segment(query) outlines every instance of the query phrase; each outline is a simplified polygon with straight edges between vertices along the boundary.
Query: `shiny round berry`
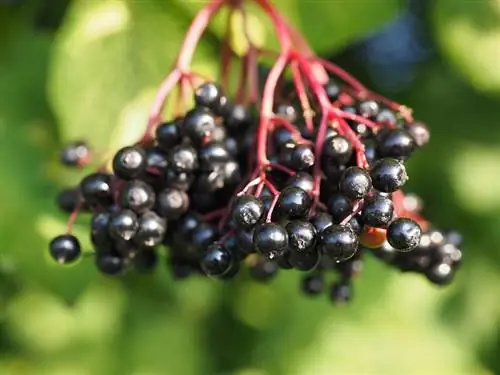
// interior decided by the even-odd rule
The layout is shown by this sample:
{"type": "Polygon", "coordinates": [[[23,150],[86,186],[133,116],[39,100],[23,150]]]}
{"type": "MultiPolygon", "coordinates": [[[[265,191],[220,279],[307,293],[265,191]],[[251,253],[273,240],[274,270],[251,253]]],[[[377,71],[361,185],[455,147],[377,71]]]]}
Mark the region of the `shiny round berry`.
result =
{"type": "Polygon", "coordinates": [[[315,250],[316,244],[316,239],[317,233],[315,227],[310,222],[306,221],[293,220],[286,224],[285,228],[288,234],[288,241],[290,249],[300,253],[311,252],[315,250]]]}
{"type": "Polygon", "coordinates": [[[137,233],[134,236],[133,240],[138,246],[145,247],[152,247],[160,244],[163,240],[166,230],[166,220],[162,218],[155,213],[151,211],[145,213],[139,217],[137,233]]]}
{"type": "Polygon", "coordinates": [[[139,225],[137,215],[131,210],[125,209],[113,213],[110,218],[109,227],[109,233],[114,239],[119,240],[124,240],[126,241],[131,240],[136,233],[138,229],[139,225]]]}
{"type": "Polygon", "coordinates": [[[61,264],[70,264],[76,261],[80,257],[81,253],[81,249],[80,244],[78,240],[75,236],[68,234],[60,235],[56,237],[50,242],[49,247],[49,251],[52,258],[61,264]]]}
{"type": "Polygon", "coordinates": [[[285,216],[291,219],[295,219],[303,217],[307,215],[312,204],[312,200],[310,196],[307,192],[302,189],[297,187],[289,186],[282,190],[278,199],[275,209],[276,214],[280,216],[285,216]]]}
{"type": "Polygon", "coordinates": [[[351,200],[344,195],[336,194],[330,197],[327,203],[327,208],[328,212],[331,216],[333,221],[336,223],[340,223],[344,219],[350,214],[352,213],[353,208],[353,204],[351,200]]]}
{"type": "Polygon", "coordinates": [[[213,82],[205,82],[196,89],[194,97],[196,105],[208,108],[213,110],[217,108],[220,103],[220,99],[222,95],[222,91],[220,87],[213,82]]]}
{"type": "Polygon", "coordinates": [[[173,170],[178,173],[190,173],[195,171],[198,167],[198,156],[196,151],[193,147],[186,145],[178,145],[173,148],[167,155],[167,159],[169,167],[173,170]]]}
{"type": "Polygon", "coordinates": [[[463,236],[457,231],[453,230],[446,233],[446,238],[447,242],[457,247],[458,247],[462,246],[463,242],[463,236]]]}
{"type": "Polygon", "coordinates": [[[394,192],[400,189],[407,182],[408,178],[404,164],[399,160],[392,158],[384,158],[377,161],[372,167],[370,174],[372,181],[373,187],[382,192],[394,192]]]}
{"type": "Polygon", "coordinates": [[[439,263],[432,266],[427,270],[426,270],[425,274],[428,280],[437,285],[445,285],[449,284],[453,280],[455,275],[455,271],[453,267],[449,264],[445,263],[439,263]]]}
{"type": "Polygon", "coordinates": [[[438,247],[436,250],[436,255],[439,260],[443,263],[447,263],[455,266],[456,265],[460,264],[462,257],[462,252],[454,245],[450,243],[447,243],[438,247]]]}
{"type": "Polygon", "coordinates": [[[299,171],[303,171],[308,169],[314,165],[315,161],[315,157],[313,151],[310,146],[302,144],[298,144],[292,149],[290,153],[290,157],[289,166],[295,170],[299,171]]]}
{"type": "Polygon", "coordinates": [[[334,224],[331,215],[328,214],[323,212],[317,212],[310,220],[311,224],[315,227],[317,233],[323,232],[322,231],[326,228],[334,224]]]}
{"type": "Polygon", "coordinates": [[[409,124],[405,126],[406,129],[413,138],[413,139],[415,143],[418,147],[422,147],[426,145],[428,142],[430,138],[430,132],[426,125],[420,122],[414,122],[416,123],[409,124]]]}
{"type": "Polygon", "coordinates": [[[121,190],[120,195],[120,199],[121,207],[133,210],[137,213],[141,213],[147,211],[152,208],[155,202],[155,193],[152,187],[148,184],[143,181],[139,180],[133,180],[125,184],[121,190]]]}
{"type": "Polygon", "coordinates": [[[328,159],[333,161],[338,164],[344,164],[348,162],[352,155],[353,150],[351,142],[346,138],[340,135],[329,138],[324,142],[323,151],[323,155],[328,159]]]}
{"type": "Polygon", "coordinates": [[[367,100],[361,102],[357,104],[359,114],[362,116],[367,118],[371,118],[377,116],[380,110],[379,104],[376,101],[372,100],[367,100]]]}
{"type": "Polygon", "coordinates": [[[378,195],[365,199],[360,218],[364,225],[383,228],[387,226],[393,218],[394,212],[394,206],[391,199],[378,195]]]}
{"type": "Polygon", "coordinates": [[[288,249],[288,235],[284,227],[275,223],[261,223],[255,229],[253,239],[254,245],[257,251],[271,259],[273,259],[284,254],[288,249]]]}
{"type": "Polygon", "coordinates": [[[236,104],[231,107],[229,112],[225,118],[225,123],[228,130],[231,134],[237,135],[242,133],[252,125],[253,121],[252,115],[251,115],[246,107],[240,104],[236,104]]]}
{"type": "Polygon", "coordinates": [[[294,138],[292,133],[287,129],[283,127],[279,127],[273,131],[273,137],[274,143],[278,149],[281,149],[286,146],[294,144],[294,138]]]}
{"type": "Polygon", "coordinates": [[[90,151],[89,147],[85,141],[76,141],[66,146],[61,152],[60,157],[61,163],[66,166],[71,167],[77,167],[84,166],[89,159],[90,155],[90,151]]]}
{"type": "Polygon", "coordinates": [[[320,261],[320,253],[316,250],[311,251],[306,253],[304,252],[298,252],[291,250],[288,256],[288,260],[290,264],[294,268],[300,271],[308,272],[316,268],[320,261]]]}
{"type": "Polygon", "coordinates": [[[200,262],[201,267],[204,273],[208,276],[214,277],[218,277],[222,276],[227,273],[230,269],[233,263],[233,257],[231,253],[224,245],[220,244],[213,244],[208,247],[206,251],[202,256],[200,262]]]}
{"type": "Polygon", "coordinates": [[[206,250],[209,245],[213,243],[217,236],[218,235],[217,230],[214,226],[206,223],[201,223],[192,231],[187,239],[188,251],[192,254],[199,254],[206,250]]]}
{"type": "Polygon", "coordinates": [[[274,261],[263,258],[259,258],[255,264],[251,265],[249,269],[251,277],[255,280],[261,282],[267,282],[271,280],[278,274],[279,270],[278,264],[274,261]]]}
{"type": "Polygon", "coordinates": [[[254,253],[255,251],[254,243],[253,242],[254,228],[248,228],[244,229],[238,229],[235,234],[236,244],[237,247],[241,253],[246,254],[254,253]]]}
{"type": "Polygon", "coordinates": [[[124,259],[120,256],[116,254],[108,253],[106,254],[97,254],[95,259],[98,270],[102,273],[109,276],[115,276],[121,274],[124,270],[125,266],[124,259]]]}
{"type": "Polygon", "coordinates": [[[132,179],[138,177],[146,170],[147,166],[147,155],[144,149],[140,147],[136,146],[131,146],[120,149],[115,155],[112,164],[115,175],[123,179],[127,180],[132,179]]]}
{"type": "Polygon", "coordinates": [[[397,125],[397,118],[394,112],[388,109],[383,109],[379,111],[379,112],[376,116],[375,120],[378,124],[383,125],[394,127],[397,125]]]}
{"type": "Polygon", "coordinates": [[[245,194],[237,198],[232,208],[232,217],[233,221],[238,227],[243,228],[248,228],[253,226],[258,223],[263,215],[264,211],[264,207],[263,203],[260,199],[255,197],[251,195],[245,194]]]}
{"type": "Polygon", "coordinates": [[[147,169],[152,169],[151,174],[156,175],[167,167],[168,162],[167,161],[167,157],[166,152],[158,147],[149,147],[145,149],[147,157],[147,169]]]}
{"type": "Polygon", "coordinates": [[[195,179],[195,177],[192,173],[180,172],[175,171],[173,168],[169,168],[167,167],[164,171],[163,175],[163,179],[166,187],[178,189],[184,191],[188,191],[195,179]]]}
{"type": "Polygon", "coordinates": [[[109,174],[101,173],[93,173],[83,178],[80,184],[80,191],[86,203],[93,205],[107,206],[112,204],[114,200],[113,197],[112,182],[112,178],[109,174]]]}
{"type": "Polygon", "coordinates": [[[371,179],[369,173],[365,170],[361,168],[355,166],[351,166],[345,170],[339,183],[339,188],[341,193],[351,199],[360,199],[365,197],[370,191],[372,187],[371,179]]]}
{"type": "Polygon", "coordinates": [[[341,91],[339,84],[335,81],[334,80],[330,80],[325,86],[324,88],[327,95],[330,101],[332,102],[338,99],[338,97],[341,91]]]}
{"type": "Polygon", "coordinates": [[[294,123],[297,119],[298,118],[297,111],[293,105],[286,103],[281,103],[276,107],[275,112],[276,115],[284,119],[290,123],[294,123]]]}
{"type": "Polygon", "coordinates": [[[313,181],[313,177],[308,173],[302,172],[298,172],[298,173],[288,179],[286,183],[286,186],[292,186],[300,188],[310,194],[312,193],[314,184],[313,181]]]}
{"type": "Polygon", "coordinates": [[[168,219],[176,219],[185,213],[186,213],[189,208],[190,201],[189,200],[189,196],[183,191],[178,189],[172,188],[166,188],[159,192],[157,198],[157,205],[158,211],[160,215],[168,219]]]}
{"type": "Polygon", "coordinates": [[[413,220],[406,218],[398,218],[391,223],[388,228],[387,233],[387,239],[390,244],[396,249],[400,251],[411,251],[419,245],[422,234],[422,230],[419,224],[413,220]]]}
{"type": "Polygon", "coordinates": [[[59,192],[57,196],[56,201],[58,208],[62,211],[68,213],[72,213],[77,207],[80,209],[85,209],[85,207],[79,207],[83,204],[83,199],[78,188],[68,188],[59,192]]]}
{"type": "Polygon", "coordinates": [[[352,297],[352,287],[350,283],[348,282],[340,282],[332,285],[332,288],[330,293],[330,297],[331,301],[335,304],[344,304],[350,301],[352,297]]]}
{"type": "Polygon", "coordinates": [[[303,293],[309,296],[316,296],[321,294],[324,290],[325,285],[324,284],[324,280],[322,276],[320,275],[307,275],[302,279],[301,288],[303,292],[303,293]]]}
{"type": "Polygon", "coordinates": [[[230,159],[230,155],[228,151],[225,147],[223,143],[217,142],[210,142],[207,144],[202,146],[198,151],[198,157],[200,169],[204,171],[213,171],[218,164],[225,163],[230,159]]]}
{"type": "Polygon", "coordinates": [[[213,132],[216,126],[215,118],[213,114],[208,110],[202,107],[198,107],[188,112],[185,117],[183,124],[182,129],[187,137],[196,145],[200,145],[210,139],[213,132]]]}
{"type": "Polygon", "coordinates": [[[319,242],[322,252],[336,261],[344,261],[355,255],[358,249],[358,238],[351,228],[347,226],[333,225],[328,227],[320,233],[319,242]]]}
{"type": "Polygon", "coordinates": [[[178,123],[176,121],[167,122],[162,124],[157,127],[155,133],[157,142],[159,147],[165,151],[169,151],[172,148],[180,143],[182,139],[181,134],[178,123]]]}
{"type": "Polygon", "coordinates": [[[109,250],[112,245],[112,241],[109,234],[109,226],[111,214],[108,212],[98,212],[93,215],[91,222],[91,240],[97,251],[105,250],[109,250]]]}
{"type": "Polygon", "coordinates": [[[411,134],[407,131],[403,129],[394,129],[386,133],[381,140],[378,145],[378,150],[381,156],[383,157],[406,158],[410,156],[413,151],[415,147],[415,142],[411,134]]]}

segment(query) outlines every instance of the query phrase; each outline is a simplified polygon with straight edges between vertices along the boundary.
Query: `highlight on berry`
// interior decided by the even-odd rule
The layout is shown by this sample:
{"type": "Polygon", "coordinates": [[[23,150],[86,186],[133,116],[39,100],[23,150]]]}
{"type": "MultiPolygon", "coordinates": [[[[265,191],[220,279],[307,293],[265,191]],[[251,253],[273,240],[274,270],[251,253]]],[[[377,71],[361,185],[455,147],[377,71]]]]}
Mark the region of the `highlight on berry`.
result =
{"type": "Polygon", "coordinates": [[[461,262],[461,236],[456,232],[439,230],[421,215],[423,204],[419,198],[402,190],[410,177],[405,163],[424,148],[430,138],[429,129],[421,122],[414,120],[410,109],[372,92],[338,66],[314,55],[300,35],[289,26],[267,0],[237,2],[212,0],[195,18],[180,49],[175,67],[161,84],[142,138],[116,151],[110,160],[100,160],[86,141],[76,139],[62,150],[60,160],[65,167],[89,169],[78,186],[66,188],[56,198],[61,211],[69,213],[68,232],[55,237],[49,245],[50,255],[60,264],[72,264],[86,252],[72,233],[73,225],[79,214],[90,215],[89,235],[92,245],[92,258],[101,274],[117,276],[128,272],[153,270],[164,256],[173,277],[178,280],[201,276],[228,281],[244,273],[260,282],[269,282],[284,271],[304,274],[297,288],[309,296],[327,295],[334,303],[345,303],[353,297],[354,280],[362,271],[365,258],[371,256],[400,271],[418,273],[436,285],[450,284],[461,262]],[[229,49],[221,51],[221,72],[216,82],[191,70],[190,65],[196,45],[209,22],[222,7],[236,7],[243,12],[247,2],[256,3],[277,27],[280,51],[268,51],[251,44],[239,62],[241,74],[235,85],[227,62],[234,57],[229,49]],[[274,58],[262,85],[257,69],[263,57],[274,58]],[[165,116],[165,104],[171,100],[174,104],[173,114],[165,116]]]}

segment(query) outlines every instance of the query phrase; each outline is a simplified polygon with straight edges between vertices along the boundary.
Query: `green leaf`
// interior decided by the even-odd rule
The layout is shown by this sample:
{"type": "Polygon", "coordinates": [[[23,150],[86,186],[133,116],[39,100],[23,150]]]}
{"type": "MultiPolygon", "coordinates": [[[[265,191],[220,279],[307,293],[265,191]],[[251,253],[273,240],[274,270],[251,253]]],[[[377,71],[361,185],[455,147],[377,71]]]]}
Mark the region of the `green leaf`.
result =
{"type": "Polygon", "coordinates": [[[500,4],[499,0],[467,1],[442,0],[436,3],[434,17],[436,33],[441,47],[445,55],[457,70],[464,75],[476,89],[491,93],[500,93],[500,70],[498,65],[500,56],[500,4]]]}

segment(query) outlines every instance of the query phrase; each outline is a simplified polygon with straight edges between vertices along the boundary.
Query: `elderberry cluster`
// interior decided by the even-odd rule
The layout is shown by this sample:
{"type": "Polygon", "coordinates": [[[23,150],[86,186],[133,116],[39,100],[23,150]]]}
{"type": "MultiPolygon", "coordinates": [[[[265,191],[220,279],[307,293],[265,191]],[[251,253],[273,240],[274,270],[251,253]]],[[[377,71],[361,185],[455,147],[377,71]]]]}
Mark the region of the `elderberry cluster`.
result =
{"type": "MultiPolygon", "coordinates": [[[[313,126],[309,126],[293,90],[285,89],[274,110],[276,117],[270,120],[266,142],[267,165],[256,157],[255,146],[258,142],[258,113],[231,101],[215,83],[204,83],[195,92],[195,107],[183,116],[159,125],[153,136],[121,149],[114,155],[111,173],[105,167],[83,178],[78,187],[62,191],[58,198],[59,205],[65,212],[88,212],[92,215],[90,233],[98,269],[104,274],[117,275],[128,269],[151,270],[158,262],[158,249],[165,248],[168,267],[177,279],[199,274],[224,280],[233,279],[245,265],[253,279],[266,282],[282,271],[293,270],[304,273],[301,289],[310,296],[328,293],[334,302],[347,302],[352,296],[352,278],[362,270],[364,253],[372,253],[396,269],[422,273],[436,285],[450,282],[461,259],[458,236],[431,229],[418,213],[420,207],[413,207],[400,191],[408,179],[405,163],[413,153],[429,141],[429,130],[420,122],[407,123],[403,117],[378,100],[358,98],[343,91],[336,82],[331,81],[324,88],[332,105],[360,121],[346,120],[348,131],[333,120],[322,134],[319,115],[312,119],[313,126]],[[316,147],[318,137],[322,140],[320,148],[316,147]],[[333,279],[327,289],[330,274],[333,279]]],[[[57,237],[50,243],[50,253],[59,263],[72,263],[81,255],[81,247],[76,237],[69,233],[57,237]]],[[[61,159],[63,164],[76,167],[87,165],[93,158],[86,142],[75,142],[62,150],[61,159]]]]}

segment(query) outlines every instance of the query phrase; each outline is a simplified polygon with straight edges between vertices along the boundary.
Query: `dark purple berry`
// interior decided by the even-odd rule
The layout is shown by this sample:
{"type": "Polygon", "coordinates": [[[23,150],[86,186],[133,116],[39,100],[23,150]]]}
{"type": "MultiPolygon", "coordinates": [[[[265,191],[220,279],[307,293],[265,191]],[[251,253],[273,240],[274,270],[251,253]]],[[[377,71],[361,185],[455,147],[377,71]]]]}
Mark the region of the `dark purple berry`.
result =
{"type": "Polygon", "coordinates": [[[191,173],[195,171],[198,167],[198,156],[196,151],[193,147],[186,145],[177,145],[167,154],[168,168],[173,170],[177,173],[191,173]]]}
{"type": "Polygon", "coordinates": [[[394,192],[400,189],[407,182],[408,178],[404,164],[399,160],[392,158],[384,158],[377,161],[372,167],[370,174],[372,181],[373,187],[382,192],[394,192]]]}
{"type": "Polygon", "coordinates": [[[365,170],[356,166],[352,166],[345,170],[339,183],[339,188],[341,193],[351,199],[360,199],[365,197],[370,191],[372,187],[371,179],[369,173],[365,170]]]}
{"type": "Polygon", "coordinates": [[[159,192],[157,198],[157,208],[160,215],[168,219],[177,219],[182,215],[186,213],[189,208],[189,196],[183,191],[178,189],[170,188],[166,188],[159,192]]]}
{"type": "Polygon", "coordinates": [[[353,150],[352,145],[349,140],[344,137],[339,135],[326,139],[323,148],[323,154],[327,159],[332,161],[337,164],[344,164],[348,162],[351,157],[353,150]]]}
{"type": "Polygon", "coordinates": [[[117,211],[111,214],[109,225],[109,233],[111,237],[117,240],[121,240],[128,241],[132,239],[136,233],[138,229],[139,225],[137,215],[131,210],[125,209],[123,210],[117,211]]]}
{"type": "Polygon", "coordinates": [[[398,218],[391,223],[388,228],[387,233],[387,239],[390,244],[396,249],[400,251],[411,251],[419,245],[422,234],[422,230],[419,224],[413,220],[406,218],[398,218]]]}
{"type": "Polygon", "coordinates": [[[80,191],[86,203],[91,205],[108,206],[113,203],[112,177],[108,174],[102,173],[94,173],[87,176],[81,181],[80,186],[80,191]]]}
{"type": "Polygon", "coordinates": [[[282,255],[288,250],[288,236],[286,231],[283,226],[275,223],[261,223],[255,229],[253,239],[254,245],[257,251],[270,259],[273,259],[282,255]]]}
{"type": "Polygon", "coordinates": [[[358,237],[349,226],[345,226],[333,225],[328,227],[320,233],[319,241],[322,252],[336,261],[344,261],[355,255],[358,249],[358,237]]]}
{"type": "Polygon", "coordinates": [[[327,203],[327,208],[328,212],[331,216],[332,220],[336,223],[339,223],[352,213],[353,208],[353,204],[351,200],[344,195],[336,194],[331,196],[327,203]]]}
{"type": "Polygon", "coordinates": [[[214,244],[209,246],[201,258],[200,264],[203,271],[207,276],[216,277],[220,277],[226,274],[230,269],[233,263],[233,257],[230,251],[226,247],[221,244],[214,244]]]}
{"type": "Polygon", "coordinates": [[[126,183],[122,188],[120,194],[120,201],[122,208],[131,209],[137,213],[141,213],[145,212],[149,210],[154,206],[155,200],[155,193],[152,187],[143,181],[139,180],[134,180],[126,183]]]}
{"type": "Polygon", "coordinates": [[[302,280],[302,285],[301,283],[303,293],[307,295],[308,296],[315,296],[320,295],[324,290],[324,286],[325,288],[323,277],[320,275],[306,275],[302,280]]]}
{"type": "Polygon", "coordinates": [[[407,131],[403,129],[393,129],[383,136],[381,140],[378,144],[378,151],[382,157],[407,158],[411,155],[415,147],[415,141],[412,135],[407,131]]]}
{"type": "Polygon", "coordinates": [[[280,194],[274,212],[278,215],[282,217],[287,217],[290,219],[295,219],[300,218],[306,216],[310,209],[312,204],[312,199],[308,193],[302,189],[297,187],[290,186],[283,189],[280,194]]]}
{"type": "Polygon", "coordinates": [[[159,147],[164,150],[168,152],[172,148],[180,143],[182,139],[181,135],[177,121],[167,122],[160,125],[156,128],[155,134],[157,143],[159,147]]]}
{"type": "Polygon", "coordinates": [[[286,224],[286,230],[288,234],[288,241],[290,249],[300,253],[309,252],[314,252],[316,245],[316,239],[317,233],[315,227],[309,221],[304,221],[294,220],[286,224]]]}
{"type": "Polygon", "coordinates": [[[110,276],[115,276],[121,274],[124,270],[125,266],[124,259],[116,254],[109,253],[105,254],[96,254],[96,265],[99,271],[104,274],[110,276]]]}
{"type": "Polygon", "coordinates": [[[248,228],[253,226],[259,222],[264,213],[264,207],[263,203],[260,199],[255,197],[251,195],[246,194],[238,197],[235,202],[232,208],[232,217],[233,221],[238,227],[243,228],[248,228]]]}
{"type": "Polygon", "coordinates": [[[63,165],[70,167],[78,167],[83,166],[88,159],[90,155],[90,151],[89,147],[85,141],[76,141],[66,146],[61,152],[60,156],[60,160],[63,165]]]}
{"type": "Polygon", "coordinates": [[[147,155],[144,149],[140,147],[136,146],[129,146],[121,149],[116,153],[113,159],[113,170],[116,176],[126,180],[133,179],[140,176],[146,170],[147,166],[147,155]]]}
{"type": "Polygon", "coordinates": [[[212,134],[216,126],[215,118],[213,114],[208,110],[204,108],[199,107],[190,111],[186,114],[182,128],[184,135],[188,137],[195,145],[200,145],[207,141],[211,139],[212,134]]]}
{"type": "Polygon", "coordinates": [[[80,257],[81,253],[81,249],[80,244],[78,240],[75,236],[68,234],[60,235],[56,237],[50,242],[49,247],[49,251],[52,258],[61,264],[70,264],[76,261],[80,257]]]}
{"type": "Polygon", "coordinates": [[[136,233],[133,238],[134,242],[139,246],[144,247],[153,247],[162,243],[164,236],[166,232],[166,220],[162,218],[155,213],[151,211],[145,213],[139,217],[138,224],[138,228],[136,233]]]}
{"type": "Polygon", "coordinates": [[[394,214],[394,206],[391,199],[382,196],[376,195],[375,196],[365,199],[360,217],[363,224],[373,227],[377,227],[382,228],[387,227],[392,219],[394,214]]]}
{"type": "Polygon", "coordinates": [[[205,82],[196,89],[194,97],[196,105],[208,108],[214,110],[219,106],[222,94],[221,88],[213,82],[205,82]]]}

